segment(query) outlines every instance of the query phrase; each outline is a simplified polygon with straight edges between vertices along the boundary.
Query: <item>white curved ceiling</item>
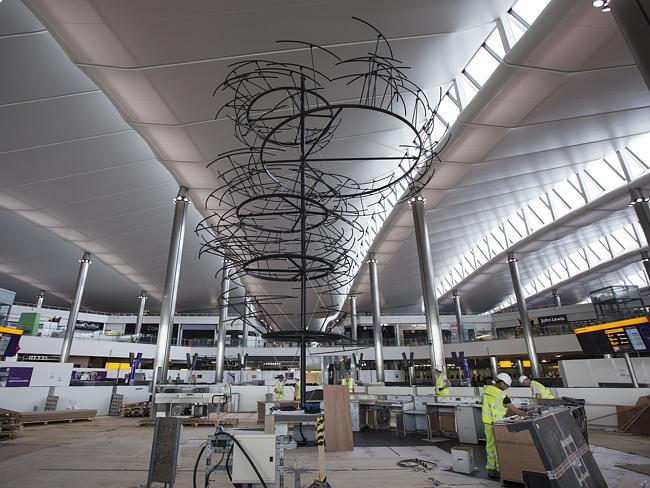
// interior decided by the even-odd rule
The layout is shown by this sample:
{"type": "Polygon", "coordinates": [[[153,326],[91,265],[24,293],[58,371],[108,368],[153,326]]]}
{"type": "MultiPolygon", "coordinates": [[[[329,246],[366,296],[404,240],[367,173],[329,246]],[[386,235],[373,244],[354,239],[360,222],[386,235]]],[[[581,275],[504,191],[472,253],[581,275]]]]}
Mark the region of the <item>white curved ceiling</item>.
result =
{"type": "MultiPolygon", "coordinates": [[[[18,291],[17,300],[33,301],[40,288],[46,289],[46,304],[66,305],[73,294],[79,259],[84,251],[92,252],[93,259],[82,307],[94,310],[125,311],[136,309],[139,289],[145,289],[151,298],[149,307],[156,310],[162,291],[173,211],[172,201],[179,187],[167,169],[158,161],[143,138],[125,122],[107,97],[85,74],[75,67],[53,37],[20,1],[6,0],[0,4],[0,56],[3,74],[0,78],[0,129],[3,135],[0,141],[0,226],[4,231],[0,243],[0,286],[18,291]]],[[[200,218],[193,207],[189,213],[178,309],[184,311],[209,308],[219,291],[214,278],[218,263],[198,262],[198,246],[192,230],[200,218]]]]}
{"type": "MultiPolygon", "coordinates": [[[[224,99],[211,97],[214,88],[225,78],[233,62],[263,57],[274,61],[309,62],[310,50],[294,44],[277,44],[277,40],[288,39],[305,40],[322,45],[345,58],[374,48],[377,35],[351,18],[357,16],[377,26],[389,39],[398,57],[408,66],[410,79],[435,96],[457,75],[495,26],[495,20],[512,5],[513,0],[491,0],[478,3],[467,0],[414,1],[406,6],[389,1],[293,2],[287,1],[269,3],[258,0],[228,4],[204,0],[192,2],[159,1],[127,2],[70,1],[48,2],[32,0],[26,2],[65,48],[73,61],[108,94],[127,122],[145,138],[158,158],[180,183],[189,187],[192,200],[200,210],[208,194],[220,184],[213,169],[206,169],[206,163],[235,145],[231,120],[213,118],[224,99]]],[[[349,128],[347,144],[386,151],[385,144],[399,132],[390,127],[358,124],[349,128]]],[[[250,285],[252,294],[278,293],[276,285],[250,285]]],[[[343,91],[329,94],[332,100],[343,100],[350,95],[343,91]]]]}
{"type": "MultiPolygon", "coordinates": [[[[229,121],[213,120],[220,101],[210,96],[233,62],[262,56],[277,60],[299,60],[306,52],[274,41],[287,38],[313,41],[344,53],[362,50],[375,41],[349,19],[354,15],[374,23],[391,39],[399,57],[413,67],[413,80],[432,92],[448,87],[495,26],[495,20],[512,6],[513,0],[450,0],[402,2],[379,1],[295,2],[211,2],[59,0],[26,0],[26,4],[44,22],[70,58],[93,82],[74,68],[49,34],[17,0],[4,0],[0,15],[0,53],[17,73],[1,81],[12,89],[1,91],[0,124],[13,135],[2,150],[13,180],[0,190],[0,204],[17,215],[17,202],[27,205],[34,226],[47,227],[49,239],[86,249],[81,243],[101,244],[116,276],[111,288],[149,286],[161,289],[171,218],[170,201],[179,183],[189,187],[194,205],[188,227],[178,309],[208,308],[214,301],[213,267],[197,261],[197,241],[191,233],[207,195],[219,183],[204,164],[234,144],[229,121]],[[22,63],[27,55],[35,63],[22,63]]],[[[453,125],[451,142],[442,153],[443,162],[425,193],[429,207],[427,214],[436,274],[441,274],[483,234],[521,205],[582,168],[584,164],[623,147],[632,136],[650,131],[650,96],[611,16],[602,14],[587,1],[553,0],[453,125]]],[[[386,310],[412,305],[419,308],[421,294],[417,259],[409,208],[397,208],[373,246],[380,265],[382,304],[386,310]]],[[[559,242],[522,258],[522,275],[530,276],[580,241],[580,234],[567,232],[559,242]]],[[[484,286],[466,289],[476,313],[490,308],[511,292],[506,280],[486,294],[484,286]]],[[[370,134],[362,127],[353,135],[357,144],[378,144],[386,134],[370,134]]],[[[362,295],[358,309],[368,308],[367,275],[363,269],[354,286],[362,295]]],[[[619,217],[611,217],[582,233],[610,230],[619,217]]],[[[40,280],[54,280],[54,275],[21,265],[40,280]]]]}

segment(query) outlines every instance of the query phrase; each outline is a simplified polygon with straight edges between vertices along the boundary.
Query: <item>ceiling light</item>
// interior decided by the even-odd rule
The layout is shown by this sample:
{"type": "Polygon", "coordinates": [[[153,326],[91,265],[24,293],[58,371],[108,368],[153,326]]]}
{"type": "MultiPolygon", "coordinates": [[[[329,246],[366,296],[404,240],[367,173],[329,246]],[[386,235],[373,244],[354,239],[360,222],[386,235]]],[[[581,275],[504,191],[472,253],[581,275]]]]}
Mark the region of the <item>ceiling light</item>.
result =
{"type": "Polygon", "coordinates": [[[601,9],[601,12],[606,13],[610,12],[611,10],[612,9],[608,6],[606,6],[601,9]]]}
{"type": "Polygon", "coordinates": [[[606,3],[602,0],[594,0],[593,2],[593,6],[596,8],[600,8],[604,6],[605,4],[606,3]]]}

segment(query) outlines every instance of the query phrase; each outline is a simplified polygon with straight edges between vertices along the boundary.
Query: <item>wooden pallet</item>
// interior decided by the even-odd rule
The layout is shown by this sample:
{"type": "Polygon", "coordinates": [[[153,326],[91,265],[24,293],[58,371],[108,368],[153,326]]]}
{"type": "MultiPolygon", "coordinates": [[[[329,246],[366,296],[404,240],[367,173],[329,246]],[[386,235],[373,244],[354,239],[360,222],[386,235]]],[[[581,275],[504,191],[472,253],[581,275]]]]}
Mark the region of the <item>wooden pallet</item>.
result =
{"type": "MultiPolygon", "coordinates": [[[[216,419],[199,418],[187,417],[181,417],[181,424],[184,426],[190,426],[194,427],[207,426],[223,425],[227,427],[236,427],[239,423],[239,419],[235,418],[228,418],[216,420],[216,419]]],[[[155,419],[146,419],[138,422],[138,426],[153,426],[155,423],[155,419]]]]}
{"type": "Polygon", "coordinates": [[[126,404],[122,406],[122,413],[124,417],[149,417],[150,413],[150,402],[141,402],[137,403],[126,404]]]}
{"type": "Polygon", "coordinates": [[[3,430],[1,431],[0,432],[0,440],[14,439],[18,436],[18,432],[17,430],[11,431],[7,431],[3,430]]]}
{"type": "Polygon", "coordinates": [[[49,423],[83,421],[81,420],[90,421],[95,420],[97,411],[87,409],[89,410],[61,410],[34,412],[21,412],[21,419],[23,424],[41,424],[46,425],[49,423]]]}
{"type": "Polygon", "coordinates": [[[0,409],[0,440],[12,439],[16,438],[20,429],[22,429],[22,422],[21,413],[4,409],[0,409]]]}

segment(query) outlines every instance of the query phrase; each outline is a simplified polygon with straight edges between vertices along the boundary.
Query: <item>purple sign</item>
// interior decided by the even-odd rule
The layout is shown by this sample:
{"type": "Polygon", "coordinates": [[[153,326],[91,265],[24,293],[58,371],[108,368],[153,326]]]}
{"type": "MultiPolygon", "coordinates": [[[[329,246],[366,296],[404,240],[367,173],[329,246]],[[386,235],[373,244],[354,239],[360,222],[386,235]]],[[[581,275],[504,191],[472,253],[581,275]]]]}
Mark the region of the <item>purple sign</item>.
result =
{"type": "Polygon", "coordinates": [[[0,370],[0,387],[25,387],[29,386],[34,368],[28,367],[2,367],[0,370]]]}

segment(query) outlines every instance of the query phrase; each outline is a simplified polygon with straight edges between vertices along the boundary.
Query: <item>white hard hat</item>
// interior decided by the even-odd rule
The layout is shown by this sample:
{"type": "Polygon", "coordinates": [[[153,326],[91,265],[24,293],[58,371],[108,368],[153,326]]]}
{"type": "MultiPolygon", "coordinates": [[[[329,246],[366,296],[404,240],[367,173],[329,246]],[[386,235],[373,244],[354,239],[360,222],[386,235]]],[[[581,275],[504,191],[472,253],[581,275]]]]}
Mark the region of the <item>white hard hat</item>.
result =
{"type": "Polygon", "coordinates": [[[511,386],[512,382],[512,379],[509,374],[505,373],[500,373],[496,375],[496,380],[499,380],[505,383],[506,385],[511,386]]]}
{"type": "Polygon", "coordinates": [[[528,377],[524,375],[523,375],[519,377],[519,383],[522,384],[523,384],[524,381],[528,379],[528,377]]]}
{"type": "Polygon", "coordinates": [[[435,371],[442,372],[442,367],[440,366],[435,366],[434,369],[435,371]]]}

